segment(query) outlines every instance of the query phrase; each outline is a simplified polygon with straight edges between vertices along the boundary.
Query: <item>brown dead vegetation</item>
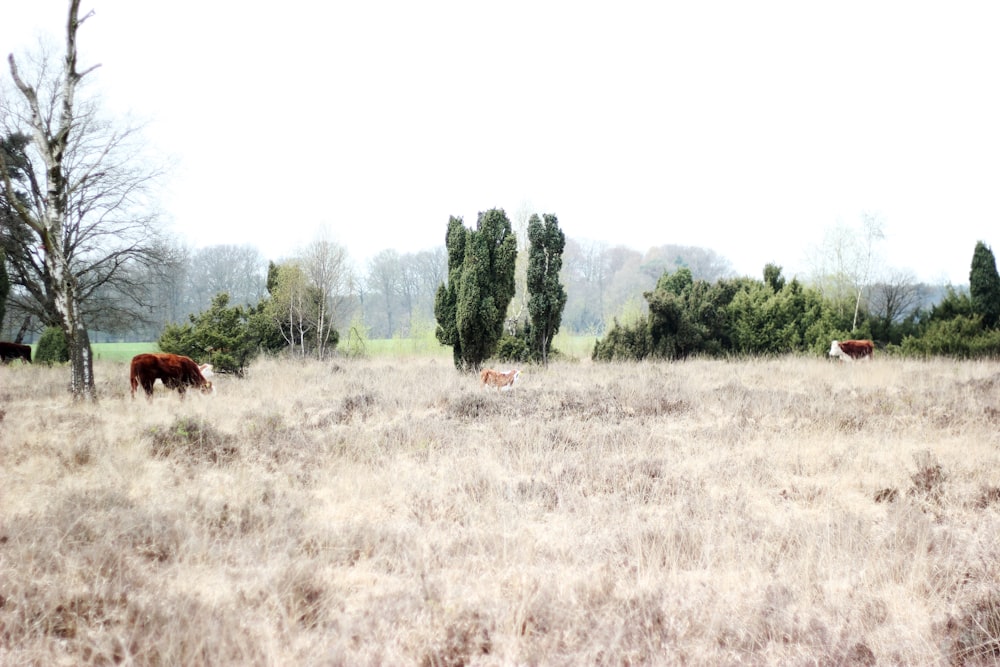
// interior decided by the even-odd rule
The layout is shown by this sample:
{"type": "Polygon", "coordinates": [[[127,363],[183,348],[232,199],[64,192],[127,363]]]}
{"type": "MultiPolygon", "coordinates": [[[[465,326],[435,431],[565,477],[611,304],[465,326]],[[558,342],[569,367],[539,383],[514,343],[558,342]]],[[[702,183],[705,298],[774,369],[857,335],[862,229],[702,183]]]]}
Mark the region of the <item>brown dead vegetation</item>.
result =
{"type": "Polygon", "coordinates": [[[586,361],[530,369],[515,392],[495,393],[440,361],[259,362],[244,380],[219,377],[215,396],[180,399],[159,387],[152,403],[128,400],[127,367],[97,363],[99,404],[73,404],[65,394],[64,370],[12,365],[0,369],[0,664],[437,665],[581,664],[995,664],[1000,658],[1000,446],[996,363],[884,360],[850,366],[812,359],[595,365],[586,361]]]}

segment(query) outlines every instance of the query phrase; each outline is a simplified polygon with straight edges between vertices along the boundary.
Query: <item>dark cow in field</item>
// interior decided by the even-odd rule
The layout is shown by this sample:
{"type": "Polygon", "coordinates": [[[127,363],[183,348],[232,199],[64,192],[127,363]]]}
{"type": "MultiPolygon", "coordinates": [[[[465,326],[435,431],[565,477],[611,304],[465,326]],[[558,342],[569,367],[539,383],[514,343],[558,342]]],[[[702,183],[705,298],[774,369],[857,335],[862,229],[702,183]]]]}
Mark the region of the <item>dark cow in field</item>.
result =
{"type": "Polygon", "coordinates": [[[31,346],[18,343],[8,342],[0,342],[0,361],[7,363],[12,360],[17,359],[22,359],[28,363],[31,363],[31,346]]]}
{"type": "Polygon", "coordinates": [[[871,340],[855,340],[839,341],[833,340],[828,356],[839,358],[844,361],[865,360],[869,360],[873,357],[874,345],[871,340]]]}
{"type": "Polygon", "coordinates": [[[152,398],[154,384],[158,378],[169,389],[176,389],[183,398],[187,387],[198,389],[206,395],[214,391],[213,384],[205,378],[212,375],[212,366],[207,364],[199,365],[188,357],[169,353],[146,353],[133,356],[130,367],[130,378],[131,392],[133,399],[137,388],[141,385],[148,398],[152,398]]]}

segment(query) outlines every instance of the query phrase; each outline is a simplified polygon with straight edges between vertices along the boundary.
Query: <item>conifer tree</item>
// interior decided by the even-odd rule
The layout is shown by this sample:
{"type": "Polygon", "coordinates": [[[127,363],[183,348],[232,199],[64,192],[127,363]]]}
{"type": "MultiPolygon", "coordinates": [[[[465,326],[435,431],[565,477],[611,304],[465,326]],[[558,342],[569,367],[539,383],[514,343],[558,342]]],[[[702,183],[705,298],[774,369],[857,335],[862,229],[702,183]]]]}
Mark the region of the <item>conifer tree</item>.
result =
{"type": "Polygon", "coordinates": [[[446,239],[449,269],[448,284],[439,287],[435,303],[435,315],[438,323],[436,334],[440,343],[452,346],[455,365],[461,370],[475,370],[493,354],[502,335],[506,310],[515,293],[516,238],[509,220],[502,209],[492,209],[479,214],[476,230],[465,229],[460,218],[451,218],[446,239]]]}
{"type": "Polygon", "coordinates": [[[565,245],[565,235],[560,229],[555,215],[544,214],[544,222],[536,215],[532,215],[528,224],[529,254],[527,273],[528,309],[531,320],[532,352],[546,365],[551,343],[560,326],[562,315],[568,296],[558,277],[562,266],[562,255],[565,245]]]}
{"type": "Polygon", "coordinates": [[[978,241],[975,248],[970,271],[970,294],[974,313],[982,316],[983,322],[986,327],[992,328],[996,327],[1000,318],[1000,275],[997,270],[995,257],[991,249],[983,241],[978,241]]]}
{"type": "Polygon", "coordinates": [[[461,343],[459,339],[456,320],[458,290],[465,254],[467,231],[462,219],[452,216],[449,220],[446,236],[447,264],[447,282],[440,285],[435,297],[436,337],[441,344],[453,347],[453,359],[456,367],[461,369],[461,343]]]}

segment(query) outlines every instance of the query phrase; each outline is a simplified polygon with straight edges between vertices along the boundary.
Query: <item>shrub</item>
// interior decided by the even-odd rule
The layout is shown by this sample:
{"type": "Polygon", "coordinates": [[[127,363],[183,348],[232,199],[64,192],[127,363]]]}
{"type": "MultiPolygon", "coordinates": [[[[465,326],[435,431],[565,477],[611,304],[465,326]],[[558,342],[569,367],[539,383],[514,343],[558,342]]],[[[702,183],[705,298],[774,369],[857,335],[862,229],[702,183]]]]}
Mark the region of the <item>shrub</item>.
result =
{"type": "Polygon", "coordinates": [[[595,343],[591,358],[596,361],[636,361],[644,359],[650,354],[651,340],[646,316],[642,316],[634,323],[630,325],[622,325],[615,319],[612,327],[603,339],[598,339],[595,343]]]}
{"type": "Polygon", "coordinates": [[[238,450],[229,434],[222,432],[203,420],[180,417],[166,428],[156,427],[149,429],[148,433],[151,438],[151,453],[154,458],[177,458],[194,463],[203,462],[220,464],[233,460],[238,454],[238,450]]]}
{"type": "Polygon", "coordinates": [[[502,361],[507,362],[525,362],[529,361],[530,353],[528,346],[525,340],[518,336],[513,336],[508,334],[502,337],[497,347],[496,357],[502,361]]]}
{"type": "Polygon", "coordinates": [[[47,327],[42,334],[39,340],[35,354],[35,361],[51,365],[55,363],[65,363],[69,361],[69,353],[68,346],[65,335],[61,328],[57,327],[47,327]]]}
{"type": "Polygon", "coordinates": [[[200,363],[211,362],[216,371],[233,373],[243,377],[246,368],[259,351],[260,338],[251,325],[253,312],[238,306],[228,308],[229,298],[227,293],[219,293],[213,300],[210,308],[197,316],[191,314],[189,323],[182,325],[170,325],[165,328],[158,342],[161,350],[190,357],[200,363]]]}

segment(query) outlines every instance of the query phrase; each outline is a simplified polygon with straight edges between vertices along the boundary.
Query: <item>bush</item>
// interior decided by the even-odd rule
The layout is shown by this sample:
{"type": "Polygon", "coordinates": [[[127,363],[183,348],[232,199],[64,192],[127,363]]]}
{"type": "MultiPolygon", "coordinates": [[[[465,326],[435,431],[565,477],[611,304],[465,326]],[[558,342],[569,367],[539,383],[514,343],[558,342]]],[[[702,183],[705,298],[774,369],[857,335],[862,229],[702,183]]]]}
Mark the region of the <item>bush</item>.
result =
{"type": "Polygon", "coordinates": [[[504,362],[511,363],[523,363],[530,360],[530,351],[527,344],[523,338],[516,336],[512,336],[508,334],[502,337],[497,346],[496,357],[504,362]]]}
{"type": "Polygon", "coordinates": [[[904,354],[918,356],[942,355],[958,358],[967,358],[994,357],[1000,356],[1000,331],[983,328],[981,316],[975,315],[971,317],[959,316],[949,320],[936,320],[931,322],[919,338],[911,336],[904,338],[902,348],[904,354]]]}
{"type": "Polygon", "coordinates": [[[42,334],[39,340],[35,354],[35,363],[39,362],[51,365],[55,363],[65,363],[69,361],[69,350],[65,335],[61,328],[57,327],[47,327],[42,334]]]}
{"type": "Polygon", "coordinates": [[[595,343],[592,355],[593,361],[638,361],[646,358],[649,354],[651,346],[651,340],[647,318],[643,316],[631,325],[622,325],[615,319],[612,327],[607,333],[604,339],[598,339],[595,343]]]}
{"type": "Polygon", "coordinates": [[[161,350],[190,357],[200,363],[211,362],[217,372],[227,372],[242,376],[249,364],[260,350],[260,339],[252,324],[252,312],[241,307],[228,307],[229,294],[221,293],[214,297],[210,308],[197,316],[191,314],[189,323],[184,325],[170,325],[165,328],[158,342],[161,350]]]}

